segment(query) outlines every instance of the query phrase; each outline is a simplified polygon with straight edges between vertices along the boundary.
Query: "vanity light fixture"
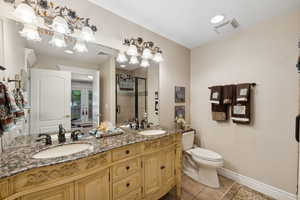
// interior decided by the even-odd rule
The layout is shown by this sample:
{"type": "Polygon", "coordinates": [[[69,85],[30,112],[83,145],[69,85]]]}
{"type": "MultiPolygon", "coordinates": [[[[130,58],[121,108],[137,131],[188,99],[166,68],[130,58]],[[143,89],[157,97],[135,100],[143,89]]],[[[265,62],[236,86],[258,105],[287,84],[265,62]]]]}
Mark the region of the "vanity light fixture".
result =
{"type": "Polygon", "coordinates": [[[61,16],[56,16],[53,21],[51,27],[52,25],[53,30],[56,32],[63,34],[68,34],[70,31],[67,23],[65,19],[61,16]]]}
{"type": "MultiPolygon", "coordinates": [[[[158,63],[163,62],[163,58],[161,49],[159,47],[155,46],[153,42],[149,41],[147,42],[145,41],[140,37],[137,38],[125,39],[123,43],[123,45],[128,46],[126,53],[130,58],[129,64],[138,64],[139,62],[138,57],[142,58],[141,66],[144,67],[148,67],[150,64],[149,60],[152,60],[158,63]]],[[[127,62],[127,58],[125,54],[119,53],[117,60],[117,62],[122,63],[123,63],[127,62]],[[126,59],[123,58],[126,57],[126,59]]]]}
{"type": "Polygon", "coordinates": [[[61,39],[67,37],[71,36],[75,36],[81,46],[80,51],[87,51],[86,46],[84,43],[85,49],[82,44],[82,41],[89,42],[95,41],[95,37],[94,35],[97,31],[97,26],[89,24],[90,19],[81,17],[77,15],[76,11],[73,10],[65,6],[55,5],[52,1],[46,0],[3,0],[4,2],[13,4],[14,8],[14,16],[20,21],[25,24],[23,30],[19,33],[25,38],[30,40],[39,41],[36,33],[38,32],[40,28],[45,29],[52,32],[53,37],[50,43],[58,47],[66,47],[66,41],[62,43],[61,39]]]}
{"type": "Polygon", "coordinates": [[[132,56],[130,59],[129,64],[135,65],[139,63],[138,58],[136,56],[132,56]]]}
{"type": "Polygon", "coordinates": [[[38,29],[35,25],[31,24],[24,24],[24,28],[19,32],[21,36],[27,39],[28,40],[37,41],[35,42],[40,42],[41,40],[41,38],[39,34],[38,29]]]}
{"type": "Polygon", "coordinates": [[[213,17],[212,17],[210,21],[212,24],[218,24],[224,21],[225,17],[224,15],[217,15],[213,17]]]}
{"type": "Polygon", "coordinates": [[[89,52],[88,51],[87,47],[84,41],[80,39],[78,39],[73,49],[78,52],[81,53],[89,52]]]}
{"type": "Polygon", "coordinates": [[[117,57],[117,62],[120,63],[124,63],[128,61],[127,57],[126,56],[123,52],[120,52],[117,57]]]}
{"type": "Polygon", "coordinates": [[[148,60],[147,59],[143,59],[141,63],[142,68],[143,67],[147,67],[151,65],[150,64],[148,60]]]}
{"type": "Polygon", "coordinates": [[[28,24],[29,23],[35,23],[37,18],[34,10],[28,3],[26,0],[25,2],[18,5],[15,10],[13,14],[14,14],[14,16],[21,20],[23,22],[28,24]]]}
{"type": "Polygon", "coordinates": [[[67,46],[64,38],[64,35],[59,33],[54,33],[53,37],[52,38],[49,42],[49,44],[50,44],[55,47],[59,47],[60,48],[65,47],[67,46]]]}

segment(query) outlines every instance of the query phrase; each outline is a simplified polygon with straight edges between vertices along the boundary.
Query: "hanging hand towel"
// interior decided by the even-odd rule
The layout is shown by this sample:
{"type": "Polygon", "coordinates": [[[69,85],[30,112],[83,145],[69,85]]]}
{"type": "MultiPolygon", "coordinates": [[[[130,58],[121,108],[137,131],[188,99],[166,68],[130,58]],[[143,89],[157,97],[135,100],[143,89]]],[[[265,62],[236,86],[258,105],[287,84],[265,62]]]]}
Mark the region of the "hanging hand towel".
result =
{"type": "Polygon", "coordinates": [[[212,113],[212,119],[216,121],[226,121],[227,119],[227,105],[223,104],[216,104],[212,103],[211,105],[212,113]]]}
{"type": "Polygon", "coordinates": [[[239,84],[237,85],[236,96],[236,101],[239,102],[245,102],[249,101],[250,93],[250,86],[252,86],[248,83],[244,83],[246,84],[239,84]]]}
{"type": "Polygon", "coordinates": [[[210,100],[211,103],[212,119],[216,121],[226,121],[227,119],[227,105],[223,104],[223,86],[214,86],[209,89],[211,89],[210,100]]]}
{"type": "Polygon", "coordinates": [[[17,107],[19,108],[18,111],[15,112],[15,120],[19,120],[23,119],[25,113],[24,112],[24,97],[22,91],[19,89],[15,89],[13,90],[13,94],[17,107]]]}
{"type": "Polygon", "coordinates": [[[13,104],[13,100],[9,95],[9,93],[8,89],[6,85],[2,83],[0,83],[0,127],[4,133],[5,132],[12,130],[15,126],[14,120],[13,109],[15,109],[13,104]]]}
{"type": "Polygon", "coordinates": [[[234,94],[233,102],[231,110],[231,117],[234,123],[247,124],[249,124],[251,121],[251,104],[250,99],[251,95],[250,84],[242,84],[235,87],[237,88],[233,90],[234,92],[233,96],[234,94]],[[237,94],[240,94],[241,90],[245,89],[246,87],[247,91],[248,92],[242,92],[243,95],[239,95],[237,94]],[[247,95],[245,95],[243,94],[247,93],[247,95]],[[242,101],[245,100],[246,98],[246,101],[242,101]]]}
{"type": "Polygon", "coordinates": [[[227,85],[223,87],[223,104],[232,104],[233,100],[233,89],[235,88],[234,85],[227,85]]]}
{"type": "Polygon", "coordinates": [[[222,90],[223,86],[212,86],[214,87],[210,87],[211,92],[210,95],[210,103],[219,104],[223,103],[222,102],[222,90]]]}

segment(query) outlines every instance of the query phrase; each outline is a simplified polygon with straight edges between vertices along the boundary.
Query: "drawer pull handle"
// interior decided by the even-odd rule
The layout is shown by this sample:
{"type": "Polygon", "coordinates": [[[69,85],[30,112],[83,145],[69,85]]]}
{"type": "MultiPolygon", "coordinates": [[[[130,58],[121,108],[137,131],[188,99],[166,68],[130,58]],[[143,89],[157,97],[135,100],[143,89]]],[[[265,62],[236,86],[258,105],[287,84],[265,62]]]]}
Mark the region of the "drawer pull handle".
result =
{"type": "Polygon", "coordinates": [[[130,166],[128,166],[127,165],[126,170],[129,170],[130,168],[130,166]]]}
{"type": "Polygon", "coordinates": [[[128,183],[127,182],[126,187],[129,187],[130,185],[130,183],[128,183]]]}
{"type": "Polygon", "coordinates": [[[161,168],[161,170],[165,169],[165,166],[161,166],[160,170],[161,168]]]}
{"type": "Polygon", "coordinates": [[[125,153],[128,154],[131,152],[128,150],[127,149],[125,153]]]}

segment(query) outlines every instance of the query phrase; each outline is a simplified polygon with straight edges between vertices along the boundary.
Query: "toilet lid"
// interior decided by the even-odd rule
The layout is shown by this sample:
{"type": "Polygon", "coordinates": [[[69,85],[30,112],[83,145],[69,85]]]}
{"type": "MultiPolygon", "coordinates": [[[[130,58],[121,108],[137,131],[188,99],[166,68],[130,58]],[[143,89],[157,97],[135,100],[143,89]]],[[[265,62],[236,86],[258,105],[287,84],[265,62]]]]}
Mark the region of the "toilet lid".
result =
{"type": "Polygon", "coordinates": [[[222,161],[223,159],[221,155],[217,153],[207,149],[199,148],[193,148],[195,149],[191,149],[190,152],[193,156],[198,157],[198,158],[210,161],[222,161]]]}

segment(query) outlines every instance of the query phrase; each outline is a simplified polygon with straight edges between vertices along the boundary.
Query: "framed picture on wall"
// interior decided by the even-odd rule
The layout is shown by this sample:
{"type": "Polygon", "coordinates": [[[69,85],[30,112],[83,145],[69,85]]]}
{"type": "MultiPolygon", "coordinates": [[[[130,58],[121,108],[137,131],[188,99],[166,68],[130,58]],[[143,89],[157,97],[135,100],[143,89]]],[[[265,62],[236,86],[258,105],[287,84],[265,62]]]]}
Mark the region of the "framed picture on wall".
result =
{"type": "Polygon", "coordinates": [[[185,103],[185,87],[181,87],[175,86],[175,103],[185,103]]]}
{"type": "Polygon", "coordinates": [[[185,106],[175,106],[175,119],[180,117],[181,118],[185,119],[185,106]]]}

